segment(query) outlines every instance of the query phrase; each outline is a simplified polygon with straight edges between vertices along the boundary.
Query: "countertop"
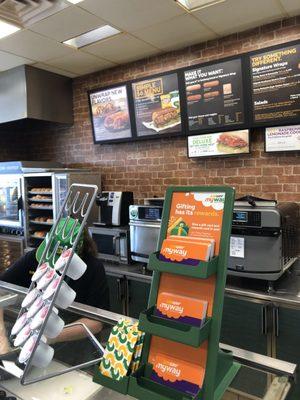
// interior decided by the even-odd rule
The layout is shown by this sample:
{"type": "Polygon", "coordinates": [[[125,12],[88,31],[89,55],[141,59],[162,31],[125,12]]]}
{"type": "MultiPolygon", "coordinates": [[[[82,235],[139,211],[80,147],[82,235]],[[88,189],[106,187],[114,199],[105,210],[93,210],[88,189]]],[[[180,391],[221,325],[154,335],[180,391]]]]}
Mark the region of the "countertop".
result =
{"type": "MultiPolygon", "coordinates": [[[[228,275],[225,291],[225,295],[242,297],[250,300],[269,301],[275,303],[289,305],[300,309],[300,259],[294,263],[294,264],[286,273],[271,286],[267,282],[262,280],[236,277],[228,275]]],[[[110,262],[104,262],[105,269],[108,275],[125,276],[129,278],[151,283],[152,277],[152,272],[147,270],[146,266],[138,263],[127,265],[118,264],[110,262]]]]}

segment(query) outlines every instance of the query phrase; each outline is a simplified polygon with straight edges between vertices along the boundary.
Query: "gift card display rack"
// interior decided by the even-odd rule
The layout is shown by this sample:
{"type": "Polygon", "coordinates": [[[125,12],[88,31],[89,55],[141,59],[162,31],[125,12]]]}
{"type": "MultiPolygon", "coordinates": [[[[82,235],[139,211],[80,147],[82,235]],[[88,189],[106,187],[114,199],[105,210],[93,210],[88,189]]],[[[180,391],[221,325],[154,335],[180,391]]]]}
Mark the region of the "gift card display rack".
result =
{"type": "MultiPolygon", "coordinates": [[[[117,381],[101,375],[98,369],[95,375],[95,381],[116,391],[143,400],[220,400],[240,368],[239,364],[235,363],[231,353],[225,353],[219,349],[220,334],[231,230],[234,199],[234,189],[225,186],[215,187],[171,187],[167,189],[158,246],[159,250],[150,256],[148,268],[154,271],[148,305],[148,309],[140,314],[139,323],[139,329],[146,333],[140,367],[136,372],[117,381]],[[164,239],[168,236],[171,224],[182,215],[177,221],[188,222],[189,226],[196,226],[195,230],[204,228],[215,235],[217,248],[215,255],[210,261],[200,261],[195,265],[187,265],[181,262],[166,262],[161,260],[160,253],[164,239]],[[168,293],[177,288],[178,292],[191,293],[199,299],[204,298],[209,302],[207,317],[201,326],[193,326],[175,319],[165,319],[155,313],[158,295],[164,285],[168,293]],[[186,362],[193,360],[194,365],[198,365],[202,372],[202,384],[196,387],[196,394],[175,388],[166,381],[159,379],[153,379],[153,362],[155,355],[161,352],[177,359],[183,358],[186,362]],[[199,200],[201,207],[197,211],[197,203],[193,199],[199,200]]],[[[178,381],[179,386],[183,383],[178,381]]]]}
{"type": "MultiPolygon", "coordinates": [[[[28,360],[24,364],[16,363],[17,367],[23,371],[20,378],[23,385],[26,385],[57,376],[78,369],[90,366],[100,361],[103,354],[103,348],[99,342],[84,324],[80,323],[81,328],[85,331],[87,337],[95,347],[99,356],[97,359],[89,361],[83,364],[63,368],[56,372],[48,373],[46,368],[41,370],[41,374],[37,378],[35,370],[34,378],[31,374],[32,360],[34,359],[36,351],[41,341],[44,340],[44,332],[50,315],[54,308],[56,300],[73,257],[79,244],[82,239],[82,235],[90,212],[95,200],[98,189],[97,185],[72,184],[69,189],[57,219],[53,227],[45,239],[45,246],[40,259],[38,267],[47,262],[53,268],[59,254],[66,249],[65,243],[69,242],[70,255],[63,269],[60,274],[60,281],[51,299],[48,303],[48,312],[39,330],[35,332],[37,339],[28,360]]],[[[28,291],[35,288],[35,284],[33,281],[28,291]]],[[[26,310],[22,308],[19,314],[19,318],[26,310]]],[[[65,329],[75,324],[65,325],[65,329]]]]}

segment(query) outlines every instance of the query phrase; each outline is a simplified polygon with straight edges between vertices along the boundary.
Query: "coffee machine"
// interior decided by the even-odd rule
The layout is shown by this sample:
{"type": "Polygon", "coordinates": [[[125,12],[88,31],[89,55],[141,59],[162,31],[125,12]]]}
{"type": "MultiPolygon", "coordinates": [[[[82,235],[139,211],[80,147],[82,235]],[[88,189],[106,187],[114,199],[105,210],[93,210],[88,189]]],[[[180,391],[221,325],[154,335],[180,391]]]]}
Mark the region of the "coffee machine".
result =
{"type": "Polygon", "coordinates": [[[123,226],[128,225],[129,219],[129,206],[133,204],[134,201],[133,196],[133,192],[109,191],[104,191],[99,193],[96,199],[96,203],[99,207],[99,221],[93,224],[96,226],[123,226]]]}

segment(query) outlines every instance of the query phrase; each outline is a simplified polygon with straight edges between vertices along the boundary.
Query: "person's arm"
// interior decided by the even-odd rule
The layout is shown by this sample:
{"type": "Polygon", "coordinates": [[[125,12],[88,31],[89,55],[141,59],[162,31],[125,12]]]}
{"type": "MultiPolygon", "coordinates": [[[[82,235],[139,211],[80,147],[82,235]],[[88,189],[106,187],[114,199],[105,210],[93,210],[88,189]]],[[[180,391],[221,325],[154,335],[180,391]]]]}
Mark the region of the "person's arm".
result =
{"type": "Polygon", "coordinates": [[[52,342],[56,343],[63,342],[73,341],[83,339],[87,337],[87,335],[86,331],[82,325],[75,325],[75,326],[72,324],[79,324],[81,323],[85,325],[94,335],[98,333],[102,330],[103,326],[103,325],[100,321],[96,321],[88,318],[80,318],[72,323],[70,327],[66,326],[57,338],[55,338],[52,342]]]}
{"type": "Polygon", "coordinates": [[[10,351],[10,347],[6,332],[6,330],[4,322],[4,316],[3,309],[0,308],[0,355],[8,353],[10,351]]]}

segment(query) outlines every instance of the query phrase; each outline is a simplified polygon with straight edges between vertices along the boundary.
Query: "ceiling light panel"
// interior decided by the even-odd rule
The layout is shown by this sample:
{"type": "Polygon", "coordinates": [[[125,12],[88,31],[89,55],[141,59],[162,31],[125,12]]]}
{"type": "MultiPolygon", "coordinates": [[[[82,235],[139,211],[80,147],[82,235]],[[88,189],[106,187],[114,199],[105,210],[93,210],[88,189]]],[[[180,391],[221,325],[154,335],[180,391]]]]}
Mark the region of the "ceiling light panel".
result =
{"type": "Polygon", "coordinates": [[[83,1],[84,0],[67,0],[68,2],[73,4],[77,4],[83,1]]]}
{"type": "Polygon", "coordinates": [[[117,29],[109,25],[105,25],[103,26],[88,32],[81,35],[65,41],[63,43],[76,48],[80,48],[101,40],[102,40],[120,33],[121,32],[117,29]]]}
{"type": "Polygon", "coordinates": [[[8,23],[2,20],[0,20],[0,39],[10,35],[20,30],[20,28],[14,25],[8,23]]]}
{"type": "Polygon", "coordinates": [[[215,5],[216,4],[226,1],[227,0],[174,0],[178,3],[186,9],[186,10],[191,11],[199,10],[199,9],[215,5]]]}

